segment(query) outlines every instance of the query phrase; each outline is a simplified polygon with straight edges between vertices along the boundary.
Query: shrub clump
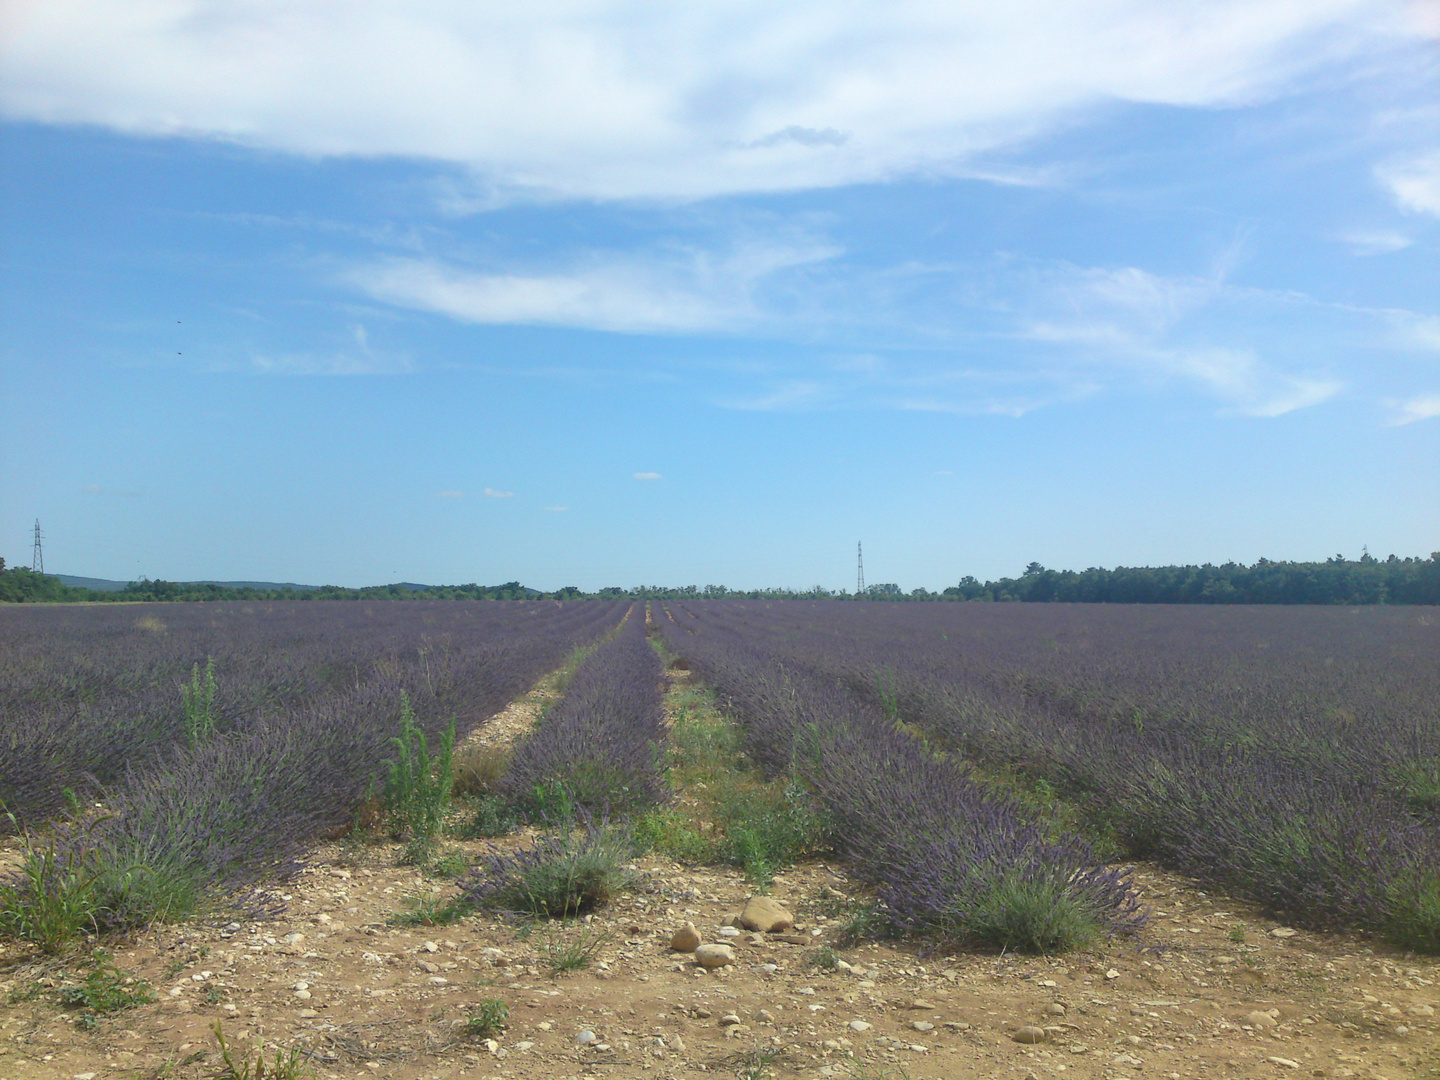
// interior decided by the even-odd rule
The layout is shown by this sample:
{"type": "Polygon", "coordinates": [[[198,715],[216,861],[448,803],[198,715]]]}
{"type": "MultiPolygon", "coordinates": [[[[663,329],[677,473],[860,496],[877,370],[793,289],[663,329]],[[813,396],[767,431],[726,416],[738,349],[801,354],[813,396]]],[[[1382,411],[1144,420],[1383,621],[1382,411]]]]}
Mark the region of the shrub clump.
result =
{"type": "Polygon", "coordinates": [[[634,841],[628,825],[585,818],[578,827],[563,827],[551,833],[531,848],[510,854],[491,851],[475,874],[461,884],[463,898],[471,905],[540,918],[569,918],[602,906],[633,881],[634,875],[627,865],[634,852],[634,841]]]}

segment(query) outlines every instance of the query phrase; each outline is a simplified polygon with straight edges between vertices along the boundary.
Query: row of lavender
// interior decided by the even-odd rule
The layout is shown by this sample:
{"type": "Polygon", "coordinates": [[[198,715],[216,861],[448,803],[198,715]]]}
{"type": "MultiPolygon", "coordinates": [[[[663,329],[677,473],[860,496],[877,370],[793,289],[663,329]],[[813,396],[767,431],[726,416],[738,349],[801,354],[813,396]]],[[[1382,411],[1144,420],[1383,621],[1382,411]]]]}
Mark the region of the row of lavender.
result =
{"type": "Polygon", "coordinates": [[[880,909],[892,925],[909,931],[937,932],[957,941],[1050,951],[1085,946],[1101,935],[1138,929],[1145,917],[1124,874],[1108,869],[1083,840],[1074,836],[1054,836],[1005,798],[986,792],[955,765],[934,758],[915,740],[897,731],[884,709],[831,678],[779,658],[773,642],[744,628],[696,616],[691,608],[671,605],[660,624],[669,648],[684,657],[711,684],[729,711],[743,723],[748,753],[771,773],[792,772],[811,788],[829,816],[835,850],[860,876],[876,885],[880,909]]]}
{"type": "Polygon", "coordinates": [[[365,603],[341,605],[216,603],[207,605],[29,606],[0,609],[0,804],[23,824],[45,819],[62,806],[64,788],[79,789],[88,777],[106,786],[188,739],[183,692],[195,671],[213,663],[215,694],[209,709],[216,733],[243,736],[309,714],[358,715],[394,712],[400,688],[407,690],[421,718],[455,715],[463,729],[493,712],[566,648],[595,637],[619,618],[617,605],[494,604],[412,605],[365,603]]]}
{"type": "Polygon", "coordinates": [[[517,744],[502,782],[503,793],[512,803],[533,805],[557,798],[570,801],[593,814],[630,813],[654,807],[667,799],[663,770],[665,734],[662,687],[663,672],[658,653],[647,643],[644,608],[634,606],[613,639],[599,646],[574,674],[561,700],[534,730],[517,744]]]}
{"type": "MultiPolygon", "coordinates": [[[[84,748],[45,741],[58,768],[99,761],[111,782],[93,793],[104,801],[105,817],[74,813],[61,823],[45,876],[24,886],[43,893],[86,885],[94,925],[130,926],[194,908],[207,891],[245,886],[287,860],[319,835],[350,820],[385,758],[398,725],[402,691],[409,695],[418,724],[434,735],[454,719],[461,734],[525,690],[576,647],[605,633],[624,612],[620,604],[476,604],[436,606],[380,604],[33,609],[0,611],[7,662],[19,685],[33,689],[27,707],[6,712],[0,747],[6,748],[0,795],[9,807],[28,806],[30,823],[51,803],[53,786],[23,772],[46,725],[34,689],[74,691],[51,699],[66,737],[91,740],[84,748]],[[182,737],[180,688],[193,662],[214,658],[217,686],[232,688],[216,732],[196,741],[182,737]],[[138,705],[137,734],[123,723],[126,705],[138,705]]],[[[82,775],[70,771],[57,779],[90,795],[82,775]]]]}
{"type": "Polygon", "coordinates": [[[1440,615],[1431,609],[1227,608],[846,605],[803,603],[691,605],[706,632],[743,636],[780,662],[916,725],[971,760],[1007,766],[1054,786],[1138,857],[1149,857],[1254,899],[1306,926],[1371,928],[1410,948],[1440,952],[1440,631],[1440,615]]]}

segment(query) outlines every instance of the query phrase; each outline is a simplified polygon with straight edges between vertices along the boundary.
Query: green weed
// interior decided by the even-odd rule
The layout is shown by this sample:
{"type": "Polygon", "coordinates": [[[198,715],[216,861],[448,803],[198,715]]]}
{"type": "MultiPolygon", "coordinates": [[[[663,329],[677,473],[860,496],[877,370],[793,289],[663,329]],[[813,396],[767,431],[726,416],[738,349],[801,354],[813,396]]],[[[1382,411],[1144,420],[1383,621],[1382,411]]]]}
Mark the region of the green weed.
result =
{"type": "Polygon", "coordinates": [[[192,746],[213,735],[216,725],[214,706],[216,687],[213,658],[207,658],[203,678],[198,663],[193,665],[190,685],[181,687],[187,733],[192,746]]]}
{"type": "Polygon", "coordinates": [[[662,807],[644,813],[634,819],[633,829],[637,850],[652,851],[682,863],[696,864],[720,861],[721,850],[713,838],[706,835],[695,821],[683,812],[672,807],[662,807]]]}
{"type": "Polygon", "coordinates": [[[61,988],[57,993],[57,1000],[62,1007],[81,1010],[76,1017],[76,1025],[92,1031],[98,1024],[99,1017],[152,1002],[156,997],[148,983],[138,977],[129,975],[115,966],[109,953],[104,950],[96,950],[91,956],[91,969],[81,982],[61,988]]]}
{"type": "Polygon", "coordinates": [[[238,1059],[225,1040],[221,1024],[217,1019],[212,1029],[220,1051],[223,1065],[215,1080],[298,1080],[305,1072],[300,1051],[296,1049],[285,1051],[279,1048],[275,1050],[273,1060],[267,1064],[263,1039],[257,1039],[254,1060],[248,1052],[238,1059]]]}
{"type": "Polygon", "coordinates": [[[471,912],[471,907],[462,895],[443,899],[433,894],[420,895],[416,894],[401,898],[407,909],[391,915],[387,920],[388,924],[400,926],[430,926],[449,925],[459,921],[471,912]]]}
{"type": "Polygon", "coordinates": [[[467,1019],[465,1033],[474,1038],[482,1040],[499,1038],[506,1028],[509,1016],[508,1006],[500,999],[482,999],[478,1004],[477,1011],[467,1019]]]}
{"type": "Polygon", "coordinates": [[[610,940],[611,934],[607,931],[595,928],[582,921],[575,933],[569,934],[553,931],[547,934],[542,943],[542,950],[545,954],[552,974],[559,974],[579,970],[589,965],[600,948],[610,940]]]}
{"type": "Polygon", "coordinates": [[[381,804],[392,838],[408,840],[407,859],[424,861],[429,856],[431,843],[440,830],[448,807],[452,785],[452,768],[455,727],[453,720],[443,737],[439,754],[432,759],[425,734],[416,724],[408,693],[401,691],[401,734],[390,740],[397,757],[389,763],[388,773],[380,798],[381,804]]]}

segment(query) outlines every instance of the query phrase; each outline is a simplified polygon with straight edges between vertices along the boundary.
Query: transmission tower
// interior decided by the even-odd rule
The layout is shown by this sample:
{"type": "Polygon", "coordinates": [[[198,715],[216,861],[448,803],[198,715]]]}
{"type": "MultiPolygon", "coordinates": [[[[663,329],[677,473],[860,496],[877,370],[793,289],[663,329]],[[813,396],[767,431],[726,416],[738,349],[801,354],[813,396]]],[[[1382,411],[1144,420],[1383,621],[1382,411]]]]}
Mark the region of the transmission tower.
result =
{"type": "MultiPolygon", "coordinates": [[[[857,586],[856,593],[857,597],[862,596],[865,590],[863,567],[863,550],[861,542],[857,542],[857,586]]],[[[37,523],[37,536],[38,534],[38,521],[37,523]]]]}
{"type": "Polygon", "coordinates": [[[42,534],[39,522],[36,518],[34,529],[32,564],[32,571],[38,573],[44,573],[44,567],[42,545],[42,534]]]}

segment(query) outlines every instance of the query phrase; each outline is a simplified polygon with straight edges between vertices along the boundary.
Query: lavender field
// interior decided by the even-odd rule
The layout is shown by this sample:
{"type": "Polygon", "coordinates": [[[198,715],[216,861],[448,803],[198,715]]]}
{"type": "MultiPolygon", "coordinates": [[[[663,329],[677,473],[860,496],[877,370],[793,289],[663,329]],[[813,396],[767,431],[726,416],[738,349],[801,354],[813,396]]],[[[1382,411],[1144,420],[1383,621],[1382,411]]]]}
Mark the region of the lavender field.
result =
{"type": "Polygon", "coordinates": [[[50,860],[37,863],[49,877],[26,888],[54,894],[69,881],[102,877],[110,890],[94,923],[122,926],[157,916],[157,898],[184,909],[201,894],[237,888],[263,878],[320,836],[350,821],[392,752],[402,701],[432,739],[453,723],[459,736],[527,690],[575,649],[614,629],[629,605],[621,603],[552,603],[127,605],[123,607],[25,607],[0,609],[0,798],[7,826],[33,830],[71,805],[54,827],[50,860]],[[103,817],[77,811],[102,805],[103,817]]]}
{"type": "MultiPolygon", "coordinates": [[[[1137,929],[1146,922],[1122,864],[1150,859],[1314,929],[1366,929],[1413,950],[1440,953],[1440,616],[1433,608],[1231,607],[850,603],[827,601],[654,601],[647,623],[655,645],[702,680],[741,730],[745,757],[792,786],[824,822],[824,845],[870,886],[889,929],[1050,951],[1137,929]]],[[[122,927],[165,916],[156,899],[237,890],[276,872],[313,840],[351,821],[395,747],[400,705],[433,745],[452,723],[459,738],[568,661],[574,669],[560,699],[510,753],[492,797],[536,821],[562,804],[583,815],[642,815],[670,804],[660,653],[647,640],[645,609],[625,602],[438,604],[232,604],[0,609],[0,794],[9,828],[49,831],[54,857],[37,892],[107,868],[102,925],[122,927]]]]}
{"type": "MultiPolygon", "coordinates": [[[[914,605],[731,601],[668,604],[667,637],[746,718],[755,752],[776,768],[812,754],[817,786],[854,818],[861,856],[899,922],[949,919],[967,903],[957,864],[976,866],[1007,858],[1037,880],[1050,865],[1052,881],[1090,880],[1100,862],[1078,838],[1062,838],[1054,851],[1013,823],[1023,812],[1012,804],[1008,818],[981,799],[996,799],[995,777],[1018,778],[1034,793],[1076,807],[1088,837],[1112,848],[1111,857],[1151,859],[1258,902],[1300,924],[1319,929],[1368,928],[1417,951],[1440,952],[1440,612],[1427,608],[1243,608],[1071,605],[914,605]],[[891,853],[884,844],[886,810],[903,821],[904,848],[891,853]],[[977,807],[961,815],[979,826],[956,826],[950,809],[963,802],[977,807]],[[974,767],[981,784],[968,792],[960,785],[974,767]]],[[[1105,910],[1124,913],[1113,896],[1105,910]]]]}

